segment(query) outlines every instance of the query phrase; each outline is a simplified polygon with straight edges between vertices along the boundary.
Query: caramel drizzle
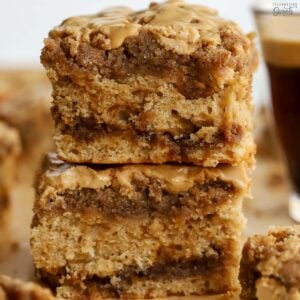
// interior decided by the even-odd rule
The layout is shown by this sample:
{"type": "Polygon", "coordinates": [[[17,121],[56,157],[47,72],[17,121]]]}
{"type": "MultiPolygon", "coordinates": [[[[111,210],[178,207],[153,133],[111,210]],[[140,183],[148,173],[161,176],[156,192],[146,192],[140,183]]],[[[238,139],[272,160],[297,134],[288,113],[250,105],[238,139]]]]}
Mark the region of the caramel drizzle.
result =
{"type": "Polygon", "coordinates": [[[149,9],[141,11],[135,12],[126,7],[116,7],[105,10],[95,15],[70,18],[63,23],[57,30],[65,30],[69,31],[73,27],[89,28],[91,30],[101,32],[109,41],[105,48],[109,50],[120,47],[126,38],[130,36],[136,35],[141,27],[147,27],[153,29],[154,31],[159,29],[161,36],[179,40],[183,40],[188,43],[193,43],[201,38],[208,38],[217,39],[217,34],[220,27],[227,22],[219,17],[216,10],[204,6],[196,5],[188,5],[180,0],[170,0],[161,4],[154,3],[150,4],[149,9]]]}

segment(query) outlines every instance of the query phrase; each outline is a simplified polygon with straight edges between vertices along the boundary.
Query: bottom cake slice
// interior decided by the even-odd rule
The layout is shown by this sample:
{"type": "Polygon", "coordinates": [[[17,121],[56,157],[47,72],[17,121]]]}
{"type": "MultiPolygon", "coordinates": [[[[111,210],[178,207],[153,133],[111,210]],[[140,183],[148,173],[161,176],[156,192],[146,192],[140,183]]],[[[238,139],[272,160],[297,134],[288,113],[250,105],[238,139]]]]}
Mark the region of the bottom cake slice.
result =
{"type": "Polygon", "coordinates": [[[45,161],[37,182],[35,207],[31,235],[31,249],[37,271],[41,278],[57,289],[59,297],[76,299],[74,295],[80,294],[80,299],[115,298],[148,298],[172,296],[222,294],[238,294],[241,289],[238,280],[239,264],[241,248],[241,235],[244,225],[244,218],[241,212],[242,199],[248,191],[249,179],[243,166],[235,167],[202,168],[193,166],[171,165],[150,165],[90,166],[66,164],[50,155],[45,161]]]}
{"type": "Polygon", "coordinates": [[[241,299],[246,300],[272,300],[300,300],[300,226],[275,227],[270,230],[267,235],[256,235],[248,239],[243,250],[243,257],[241,263],[241,268],[240,277],[242,288],[241,299]]]}

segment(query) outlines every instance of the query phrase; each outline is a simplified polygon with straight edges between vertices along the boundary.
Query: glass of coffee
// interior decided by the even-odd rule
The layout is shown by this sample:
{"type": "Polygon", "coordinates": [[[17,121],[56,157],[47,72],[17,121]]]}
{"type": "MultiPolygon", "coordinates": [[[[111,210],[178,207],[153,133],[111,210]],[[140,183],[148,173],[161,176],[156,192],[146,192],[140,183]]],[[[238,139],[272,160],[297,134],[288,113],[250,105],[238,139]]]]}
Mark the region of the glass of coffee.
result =
{"type": "Polygon", "coordinates": [[[286,159],[293,189],[291,192],[289,202],[289,212],[291,217],[298,222],[300,222],[300,24],[299,3],[286,1],[282,2],[275,1],[271,3],[267,1],[270,6],[254,8],[255,18],[269,75],[274,116],[279,137],[286,159]]]}

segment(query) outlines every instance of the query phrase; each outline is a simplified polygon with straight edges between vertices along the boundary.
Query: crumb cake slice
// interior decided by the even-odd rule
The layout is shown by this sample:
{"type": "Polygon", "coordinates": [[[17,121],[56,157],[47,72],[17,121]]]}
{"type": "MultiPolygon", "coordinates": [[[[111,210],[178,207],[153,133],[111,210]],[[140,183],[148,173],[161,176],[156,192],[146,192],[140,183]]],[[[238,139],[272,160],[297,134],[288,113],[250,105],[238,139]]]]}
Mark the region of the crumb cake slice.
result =
{"type": "Polygon", "coordinates": [[[9,196],[16,173],[18,160],[21,150],[19,134],[15,129],[0,121],[0,227],[2,226],[6,218],[6,213],[9,206],[9,196]]]}
{"type": "Polygon", "coordinates": [[[268,235],[256,235],[249,238],[243,249],[243,255],[241,263],[240,279],[242,286],[242,290],[241,299],[246,300],[258,299],[259,300],[265,300],[269,299],[276,300],[300,300],[300,225],[288,227],[275,227],[269,230],[268,235]]]}
{"type": "Polygon", "coordinates": [[[41,60],[53,85],[53,103],[52,112],[55,124],[55,139],[59,155],[63,159],[70,162],[101,163],[145,163],[186,162],[211,167],[221,163],[237,164],[243,160],[252,162],[254,150],[251,115],[252,111],[251,92],[252,75],[257,63],[255,51],[251,35],[245,36],[237,25],[220,17],[215,10],[203,6],[191,5],[175,0],[160,4],[152,3],[148,10],[135,12],[127,8],[112,8],[94,15],[69,18],[50,32],[41,55],[41,60]]]}
{"type": "Polygon", "coordinates": [[[0,275],[0,300],[55,300],[54,296],[51,294],[50,290],[44,288],[35,283],[31,282],[24,282],[20,280],[11,278],[7,276],[0,275]]]}
{"type": "Polygon", "coordinates": [[[170,296],[224,294],[237,295],[241,289],[238,280],[239,262],[241,247],[241,234],[244,227],[244,218],[241,211],[241,201],[248,191],[249,180],[246,169],[242,166],[234,167],[203,168],[195,166],[173,165],[124,165],[114,166],[76,165],[64,163],[51,154],[45,160],[36,185],[36,197],[31,235],[31,250],[37,272],[42,280],[58,288],[58,295],[63,298],[72,293],[80,294],[83,299],[94,299],[91,295],[107,298],[150,298],[170,296]]]}

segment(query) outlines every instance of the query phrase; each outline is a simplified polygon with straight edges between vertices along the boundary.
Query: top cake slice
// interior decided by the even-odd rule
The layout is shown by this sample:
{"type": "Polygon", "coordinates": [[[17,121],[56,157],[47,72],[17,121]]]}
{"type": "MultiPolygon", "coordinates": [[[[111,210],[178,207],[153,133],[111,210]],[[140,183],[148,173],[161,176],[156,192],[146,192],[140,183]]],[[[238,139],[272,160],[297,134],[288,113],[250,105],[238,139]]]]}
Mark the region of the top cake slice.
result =
{"type": "Polygon", "coordinates": [[[53,85],[53,103],[52,112],[55,124],[55,139],[60,157],[70,162],[111,163],[160,163],[176,161],[213,167],[220,163],[238,164],[242,160],[253,162],[254,145],[251,132],[252,127],[251,114],[252,109],[251,96],[252,74],[256,66],[256,55],[251,35],[245,36],[237,25],[218,16],[216,11],[202,6],[188,5],[181,1],[169,1],[161,4],[152,3],[148,10],[135,12],[127,8],[112,8],[95,15],[69,18],[50,32],[41,55],[41,60],[46,69],[53,85]]]}

